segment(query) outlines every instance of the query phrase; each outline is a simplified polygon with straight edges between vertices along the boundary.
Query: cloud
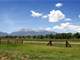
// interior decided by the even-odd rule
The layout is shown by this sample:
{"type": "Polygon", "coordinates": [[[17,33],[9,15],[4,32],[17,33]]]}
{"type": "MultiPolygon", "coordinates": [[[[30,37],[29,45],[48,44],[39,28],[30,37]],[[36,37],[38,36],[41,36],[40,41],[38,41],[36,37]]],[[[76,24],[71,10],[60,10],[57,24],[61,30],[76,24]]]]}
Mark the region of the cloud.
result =
{"type": "Polygon", "coordinates": [[[71,23],[66,22],[68,23],[63,23],[59,25],[57,25],[53,28],[56,29],[62,29],[60,30],[66,29],[69,25],[71,23]]]}
{"type": "Polygon", "coordinates": [[[65,14],[60,10],[54,10],[50,11],[50,13],[45,15],[44,15],[41,13],[33,11],[30,12],[33,14],[30,14],[34,17],[40,17],[45,19],[46,18],[49,20],[47,21],[54,23],[55,22],[59,22],[61,20],[65,19],[65,21],[70,21],[72,19],[68,18],[65,18],[65,14]]]}
{"type": "Polygon", "coordinates": [[[55,31],[50,27],[48,27],[44,29],[47,31],[55,31]]]}
{"type": "Polygon", "coordinates": [[[80,15],[77,16],[80,18],[80,15]]]}
{"type": "Polygon", "coordinates": [[[64,5],[62,3],[58,3],[54,6],[58,7],[62,7],[64,5]]]}
{"type": "Polygon", "coordinates": [[[42,16],[42,13],[37,12],[33,11],[29,11],[33,14],[30,15],[34,17],[38,17],[42,16]]]}
{"type": "Polygon", "coordinates": [[[47,17],[49,16],[46,15],[42,16],[42,18],[49,18],[47,17]]]}
{"type": "Polygon", "coordinates": [[[57,22],[65,18],[65,15],[59,10],[53,10],[51,11],[50,11],[49,15],[48,13],[49,22],[57,22]]]}
{"type": "Polygon", "coordinates": [[[65,14],[63,14],[63,12],[59,10],[54,10],[50,11],[50,13],[46,15],[41,14],[43,13],[36,12],[32,10],[31,13],[33,14],[30,14],[34,17],[36,17],[47,18],[49,22],[58,22],[63,19],[65,18],[65,14]]]}
{"type": "Polygon", "coordinates": [[[73,19],[69,18],[65,18],[65,21],[71,21],[73,19]]]}
{"type": "Polygon", "coordinates": [[[54,26],[53,29],[63,30],[61,31],[65,30],[66,31],[67,30],[71,32],[80,32],[80,26],[79,25],[75,25],[68,22],[64,23],[63,23],[59,25],[54,26]]]}

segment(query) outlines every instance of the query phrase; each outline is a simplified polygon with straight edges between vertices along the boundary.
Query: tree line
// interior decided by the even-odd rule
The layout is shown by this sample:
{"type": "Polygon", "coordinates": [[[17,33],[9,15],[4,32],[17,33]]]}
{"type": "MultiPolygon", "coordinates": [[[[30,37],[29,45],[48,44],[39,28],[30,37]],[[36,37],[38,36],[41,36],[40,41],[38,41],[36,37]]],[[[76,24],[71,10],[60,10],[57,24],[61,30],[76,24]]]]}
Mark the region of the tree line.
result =
{"type": "Polygon", "coordinates": [[[22,36],[0,36],[0,38],[23,38],[36,39],[45,39],[43,38],[52,39],[80,39],[80,33],[76,32],[78,33],[59,33],[53,34],[41,35],[34,35],[22,36]]]}

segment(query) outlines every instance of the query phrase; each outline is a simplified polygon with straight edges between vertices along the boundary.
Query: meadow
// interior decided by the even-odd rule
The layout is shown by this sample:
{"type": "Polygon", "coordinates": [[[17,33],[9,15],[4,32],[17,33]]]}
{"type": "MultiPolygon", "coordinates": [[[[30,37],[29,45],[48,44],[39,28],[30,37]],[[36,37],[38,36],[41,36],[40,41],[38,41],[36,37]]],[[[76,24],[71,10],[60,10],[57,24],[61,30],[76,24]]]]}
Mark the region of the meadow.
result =
{"type": "Polygon", "coordinates": [[[1,44],[0,47],[0,60],[80,60],[80,46],[79,42],[73,42],[75,43],[71,42],[72,47],[67,47],[66,49],[65,44],[65,42],[61,43],[53,43],[53,46],[47,46],[47,42],[40,43],[38,40],[35,44],[35,41],[31,42],[33,41],[27,41],[27,42],[23,44],[19,44],[15,45],[16,44],[1,44]]]}

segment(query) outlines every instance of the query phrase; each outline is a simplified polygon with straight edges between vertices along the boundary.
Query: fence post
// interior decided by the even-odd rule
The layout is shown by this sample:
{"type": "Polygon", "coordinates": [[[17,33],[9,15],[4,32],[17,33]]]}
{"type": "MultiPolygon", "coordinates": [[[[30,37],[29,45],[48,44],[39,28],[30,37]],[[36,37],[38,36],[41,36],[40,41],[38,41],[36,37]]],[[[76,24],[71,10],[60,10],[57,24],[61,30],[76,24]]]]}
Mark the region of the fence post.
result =
{"type": "Polygon", "coordinates": [[[1,37],[0,39],[0,45],[1,43],[1,37]]]}
{"type": "Polygon", "coordinates": [[[10,42],[8,38],[7,43],[8,45],[10,42]]]}
{"type": "Polygon", "coordinates": [[[23,43],[23,38],[22,40],[22,45],[23,43]]]}
{"type": "Polygon", "coordinates": [[[17,37],[15,41],[16,44],[18,44],[18,42],[19,38],[17,37]]]}

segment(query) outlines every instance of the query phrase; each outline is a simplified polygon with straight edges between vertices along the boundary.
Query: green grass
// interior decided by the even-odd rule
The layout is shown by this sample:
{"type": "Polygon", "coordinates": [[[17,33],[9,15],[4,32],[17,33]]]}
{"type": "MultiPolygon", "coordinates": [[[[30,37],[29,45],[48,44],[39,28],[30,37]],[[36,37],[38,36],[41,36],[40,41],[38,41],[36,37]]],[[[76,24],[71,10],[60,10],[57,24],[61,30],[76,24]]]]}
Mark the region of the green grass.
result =
{"type": "Polygon", "coordinates": [[[61,44],[55,44],[52,46],[48,46],[45,44],[41,44],[27,43],[28,44],[18,45],[12,45],[10,44],[6,45],[4,44],[0,45],[0,60],[3,58],[4,58],[4,60],[8,59],[9,60],[80,60],[80,45],[75,44],[77,45],[72,45],[72,47],[70,48],[66,48],[65,45],[61,44]]]}

